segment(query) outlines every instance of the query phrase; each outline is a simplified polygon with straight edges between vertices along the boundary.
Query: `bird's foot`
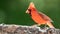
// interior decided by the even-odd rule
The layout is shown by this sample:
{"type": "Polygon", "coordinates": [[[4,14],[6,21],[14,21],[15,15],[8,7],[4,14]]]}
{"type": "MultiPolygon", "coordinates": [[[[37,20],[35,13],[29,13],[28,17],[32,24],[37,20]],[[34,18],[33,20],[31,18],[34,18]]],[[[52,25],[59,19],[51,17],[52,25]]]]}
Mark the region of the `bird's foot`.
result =
{"type": "Polygon", "coordinates": [[[47,29],[47,26],[44,26],[44,29],[47,29]]]}
{"type": "Polygon", "coordinates": [[[34,24],[36,25],[33,25],[30,27],[34,28],[38,26],[39,25],[34,24]]]}

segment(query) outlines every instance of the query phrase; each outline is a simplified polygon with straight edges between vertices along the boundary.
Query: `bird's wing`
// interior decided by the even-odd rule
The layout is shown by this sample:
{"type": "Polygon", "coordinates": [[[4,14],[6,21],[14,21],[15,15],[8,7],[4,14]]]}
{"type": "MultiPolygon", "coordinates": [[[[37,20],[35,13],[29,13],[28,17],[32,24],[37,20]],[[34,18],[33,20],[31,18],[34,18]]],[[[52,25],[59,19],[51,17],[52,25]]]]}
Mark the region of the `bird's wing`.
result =
{"type": "Polygon", "coordinates": [[[41,12],[38,12],[39,14],[42,18],[43,19],[47,21],[53,22],[51,18],[48,17],[48,16],[41,12]]]}

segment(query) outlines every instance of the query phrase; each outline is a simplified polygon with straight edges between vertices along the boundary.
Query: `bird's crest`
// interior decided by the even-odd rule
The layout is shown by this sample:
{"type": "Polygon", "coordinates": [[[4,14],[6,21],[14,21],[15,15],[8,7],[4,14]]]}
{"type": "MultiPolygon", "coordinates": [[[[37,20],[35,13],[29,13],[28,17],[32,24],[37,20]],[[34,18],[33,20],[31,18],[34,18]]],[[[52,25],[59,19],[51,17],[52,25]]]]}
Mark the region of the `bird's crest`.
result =
{"type": "Polygon", "coordinates": [[[31,2],[28,8],[28,9],[31,8],[35,8],[34,4],[35,3],[31,2]]]}

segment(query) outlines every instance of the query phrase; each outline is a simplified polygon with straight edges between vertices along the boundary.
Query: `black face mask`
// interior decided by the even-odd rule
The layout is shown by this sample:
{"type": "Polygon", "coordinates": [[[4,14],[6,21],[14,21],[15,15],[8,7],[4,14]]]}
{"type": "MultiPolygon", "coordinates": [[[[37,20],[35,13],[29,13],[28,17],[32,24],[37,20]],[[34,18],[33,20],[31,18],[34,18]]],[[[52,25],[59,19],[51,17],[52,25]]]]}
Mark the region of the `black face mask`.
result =
{"type": "Polygon", "coordinates": [[[28,9],[30,15],[31,17],[31,9],[28,9]]]}

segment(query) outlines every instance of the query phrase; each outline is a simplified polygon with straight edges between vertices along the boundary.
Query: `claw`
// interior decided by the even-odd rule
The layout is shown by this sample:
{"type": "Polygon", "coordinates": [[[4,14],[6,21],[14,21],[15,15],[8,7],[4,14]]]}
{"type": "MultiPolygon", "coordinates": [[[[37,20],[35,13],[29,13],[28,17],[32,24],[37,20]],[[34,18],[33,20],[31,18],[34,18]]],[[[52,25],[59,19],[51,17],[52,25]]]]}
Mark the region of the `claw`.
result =
{"type": "Polygon", "coordinates": [[[40,26],[40,24],[36,24],[31,26],[34,27],[32,28],[40,26]]]}

